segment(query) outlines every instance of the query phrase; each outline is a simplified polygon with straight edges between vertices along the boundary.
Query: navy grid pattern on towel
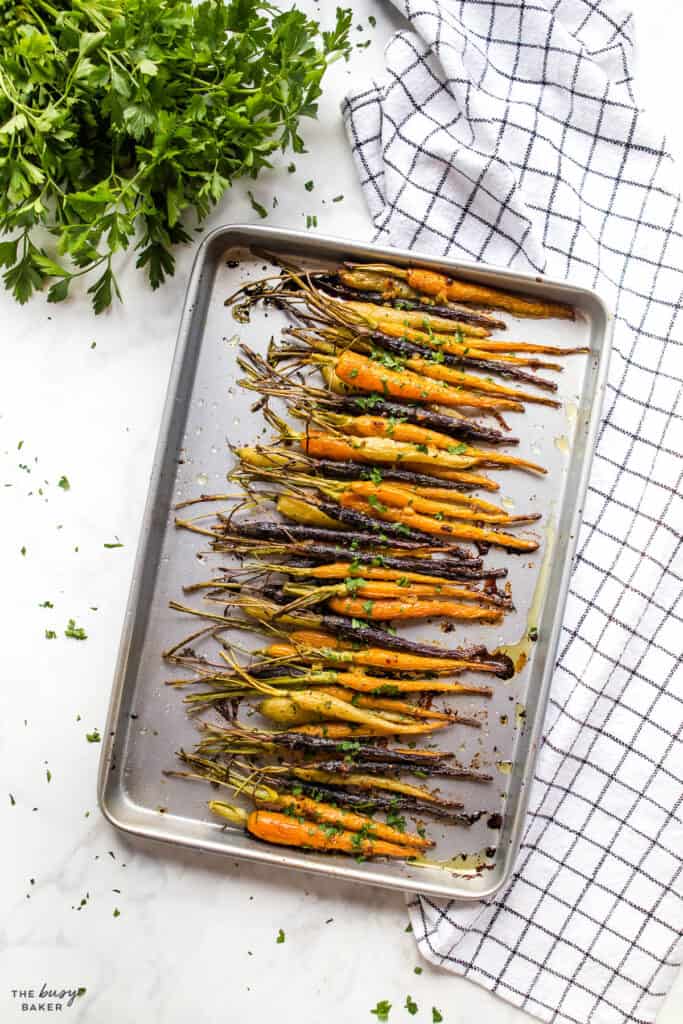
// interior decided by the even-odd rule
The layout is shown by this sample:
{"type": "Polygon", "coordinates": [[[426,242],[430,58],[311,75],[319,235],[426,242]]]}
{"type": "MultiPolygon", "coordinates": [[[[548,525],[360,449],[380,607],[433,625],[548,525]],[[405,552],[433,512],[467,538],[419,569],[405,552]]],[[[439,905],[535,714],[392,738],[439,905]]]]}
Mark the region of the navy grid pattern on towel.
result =
{"type": "Polygon", "coordinates": [[[675,172],[664,144],[638,109],[631,80],[632,22],[628,13],[611,0],[393,0],[411,24],[387,45],[385,75],[351,95],[343,105],[347,130],[379,239],[437,254],[460,255],[525,271],[546,272],[598,290],[618,315],[607,395],[523,846],[510,887],[489,902],[467,905],[416,898],[410,903],[413,927],[421,952],[433,962],[472,979],[544,1020],[575,1023],[652,1022],[681,961],[682,788],[681,593],[679,461],[675,449],[681,437],[683,248],[675,172]]]}

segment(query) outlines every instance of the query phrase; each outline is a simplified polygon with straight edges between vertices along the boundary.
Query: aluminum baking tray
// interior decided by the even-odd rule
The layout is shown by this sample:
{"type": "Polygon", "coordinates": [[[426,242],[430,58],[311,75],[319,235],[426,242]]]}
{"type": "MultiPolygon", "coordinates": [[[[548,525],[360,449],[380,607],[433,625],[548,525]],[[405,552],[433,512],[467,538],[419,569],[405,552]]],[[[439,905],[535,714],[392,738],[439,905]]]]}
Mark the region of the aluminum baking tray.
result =
{"type": "MultiPolygon", "coordinates": [[[[216,229],[200,245],[189,283],[152,473],[125,619],[100,765],[99,803],[110,823],[131,834],[354,881],[467,901],[490,896],[509,879],[520,843],[555,658],[608,365],[612,318],[596,293],[562,283],[485,266],[313,234],[237,224],[216,229]],[[237,387],[236,348],[240,340],[262,352],[284,322],[284,312],[257,308],[248,324],[237,323],[223,302],[244,281],[262,276],[269,270],[264,251],[320,266],[345,260],[380,260],[444,270],[470,280],[571,303],[577,310],[576,321],[507,319],[509,337],[569,346],[588,346],[591,354],[568,357],[559,379],[561,410],[528,405],[525,414],[510,414],[513,432],[521,437],[520,450],[550,469],[544,479],[518,471],[496,473],[505,507],[541,511],[541,548],[532,556],[489,553],[489,564],[508,565],[517,609],[501,626],[468,627],[468,637],[493,647],[506,644],[524,665],[510,682],[497,681],[484,730],[453,727],[438,739],[466,762],[476,755],[482,767],[492,766],[493,784],[461,783],[457,787],[468,809],[483,808],[487,812],[472,828],[429,826],[438,842],[428,865],[357,861],[338,855],[315,854],[262,844],[212,818],[206,808],[207,787],[163,776],[163,770],[178,766],[173,752],[196,742],[196,726],[185,714],[180,693],[164,685],[169,673],[159,652],[192,630],[192,622],[168,609],[168,600],[181,597],[182,584],[205,577],[207,566],[225,564],[225,556],[203,553],[200,536],[174,528],[172,505],[179,499],[222,489],[232,460],[225,441],[253,442],[263,429],[261,416],[248,411],[254,396],[237,387]],[[526,640],[531,625],[539,631],[535,644],[526,640]]],[[[459,637],[459,629],[446,638],[436,624],[411,627],[427,640],[444,643],[459,637]]],[[[481,710],[482,699],[459,699],[459,710],[481,710]]]]}

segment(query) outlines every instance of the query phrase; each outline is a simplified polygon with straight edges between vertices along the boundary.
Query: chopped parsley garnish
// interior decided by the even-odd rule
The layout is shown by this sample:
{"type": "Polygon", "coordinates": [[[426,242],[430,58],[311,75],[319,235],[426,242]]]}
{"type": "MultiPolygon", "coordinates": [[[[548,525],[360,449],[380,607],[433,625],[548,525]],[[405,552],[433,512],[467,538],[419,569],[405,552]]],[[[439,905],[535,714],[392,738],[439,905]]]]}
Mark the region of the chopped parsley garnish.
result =
{"type": "Polygon", "coordinates": [[[97,727],[91,732],[86,734],[86,739],[88,743],[97,743],[101,742],[101,736],[97,727]]]}
{"type": "Polygon", "coordinates": [[[268,212],[266,208],[259,202],[255,198],[252,192],[249,190],[247,193],[252,209],[258,214],[260,218],[264,219],[268,216],[268,212]]]}
{"type": "Polygon", "coordinates": [[[379,1022],[387,1022],[389,1018],[389,1014],[392,1004],[387,1000],[382,1000],[377,1003],[375,1008],[369,1011],[376,1016],[379,1022]]]}
{"type": "Polygon", "coordinates": [[[70,483],[68,479],[65,475],[62,475],[59,480],[57,486],[66,491],[70,490],[70,483]]]}
{"type": "Polygon", "coordinates": [[[284,929],[280,928],[277,935],[276,940],[276,944],[281,944],[285,942],[285,934],[284,929]]]}
{"type": "Polygon", "coordinates": [[[367,498],[368,504],[375,509],[380,512],[384,512],[387,510],[387,506],[383,505],[379,500],[376,495],[370,494],[367,498]]]}
{"type": "Polygon", "coordinates": [[[54,630],[50,629],[46,629],[45,632],[45,638],[49,640],[51,640],[57,638],[57,634],[54,630]]]}
{"type": "Polygon", "coordinates": [[[455,445],[449,445],[447,448],[447,452],[451,454],[462,454],[467,451],[467,445],[461,442],[455,445]]]}
{"type": "Polygon", "coordinates": [[[412,998],[409,994],[406,998],[405,1007],[411,1015],[415,1015],[418,1011],[418,1006],[416,1002],[412,998]]]}
{"type": "Polygon", "coordinates": [[[52,602],[48,600],[45,601],[40,603],[39,603],[38,607],[45,608],[53,608],[54,606],[52,602]]]}
{"type": "Polygon", "coordinates": [[[304,187],[306,191],[311,192],[313,190],[314,186],[314,181],[312,180],[307,180],[309,181],[305,182],[304,187]]]}
{"type": "Polygon", "coordinates": [[[84,628],[76,626],[76,623],[74,619],[69,619],[64,633],[65,637],[81,640],[87,639],[87,634],[84,628]]]}
{"type": "Polygon", "coordinates": [[[432,1007],[432,1020],[433,1024],[441,1024],[443,1021],[443,1017],[439,1010],[435,1007],[432,1007]]]}

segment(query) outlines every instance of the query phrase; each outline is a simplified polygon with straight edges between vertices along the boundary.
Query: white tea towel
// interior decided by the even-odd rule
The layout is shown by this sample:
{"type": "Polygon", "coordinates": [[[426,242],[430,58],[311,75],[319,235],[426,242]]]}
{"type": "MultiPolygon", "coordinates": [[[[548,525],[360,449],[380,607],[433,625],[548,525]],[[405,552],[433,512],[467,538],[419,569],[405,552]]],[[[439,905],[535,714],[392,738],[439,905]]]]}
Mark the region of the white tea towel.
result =
{"type": "Polygon", "coordinates": [[[412,24],[386,47],[386,74],[348,97],[343,110],[361,181],[380,240],[438,255],[460,255],[525,271],[542,272],[597,289],[618,315],[604,410],[524,840],[511,885],[493,899],[472,906],[417,898],[411,902],[412,927],[425,958],[474,980],[545,1021],[610,1024],[653,1021],[681,961],[683,834],[681,816],[683,753],[680,740],[683,703],[679,657],[682,633],[679,543],[681,418],[683,251],[675,172],[664,144],[637,107],[631,80],[632,24],[630,14],[612,0],[393,0],[412,24]]]}

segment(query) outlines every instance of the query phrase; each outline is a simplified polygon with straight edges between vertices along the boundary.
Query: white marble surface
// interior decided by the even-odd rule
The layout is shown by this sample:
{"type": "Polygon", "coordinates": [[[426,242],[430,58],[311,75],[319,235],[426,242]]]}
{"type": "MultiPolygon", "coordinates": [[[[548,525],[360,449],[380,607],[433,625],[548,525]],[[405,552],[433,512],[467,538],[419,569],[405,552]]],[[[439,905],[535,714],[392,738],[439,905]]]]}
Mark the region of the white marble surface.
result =
{"type": "MultiPolygon", "coordinates": [[[[129,260],[121,278],[126,303],[95,320],[82,298],[52,308],[39,299],[21,309],[0,291],[0,481],[3,648],[0,697],[0,745],[3,783],[0,793],[0,1021],[26,1019],[12,989],[85,987],[87,991],[62,1017],[91,1024],[173,1024],[279,1020],[279,1024],[376,1020],[368,1011],[382,998],[394,1003],[390,1021],[411,1019],[403,1008],[407,993],[419,1004],[416,1022],[431,1020],[431,1006],[439,1007],[447,1023],[521,1024],[531,1019],[472,984],[421,963],[406,929],[406,914],[402,897],[128,841],[101,819],[94,799],[99,744],[86,742],[86,732],[103,728],[119,633],[185,283],[193,254],[181,250],[175,279],[158,293],[148,292],[129,260]],[[87,630],[87,641],[67,640],[62,634],[70,617],[87,630]],[[69,492],[57,486],[62,474],[70,480],[69,492]],[[45,640],[45,629],[55,629],[58,639],[45,640]],[[279,927],[285,930],[286,942],[275,943],[279,927]],[[124,547],[104,548],[118,536],[124,547]]],[[[381,65],[382,46],[394,26],[384,3],[355,2],[358,42],[371,36],[373,44],[330,75],[319,121],[305,127],[310,154],[297,160],[298,174],[273,172],[251,187],[268,207],[276,194],[280,204],[267,223],[302,228],[307,213],[317,213],[319,229],[367,239],[370,228],[341,127],[338,105],[352,74],[360,76],[381,65]],[[312,194],[303,189],[308,177],[317,181],[312,194]],[[378,18],[374,31],[367,25],[370,12],[378,18]],[[341,192],[345,201],[331,206],[330,199],[341,192]]],[[[641,96],[656,118],[674,131],[673,151],[683,155],[683,131],[677,123],[678,67],[683,11],[662,0],[637,0],[641,96]]],[[[256,219],[239,185],[215,212],[211,223],[256,219]]],[[[679,977],[657,1024],[675,1024],[683,1018],[683,983],[679,977]]]]}

